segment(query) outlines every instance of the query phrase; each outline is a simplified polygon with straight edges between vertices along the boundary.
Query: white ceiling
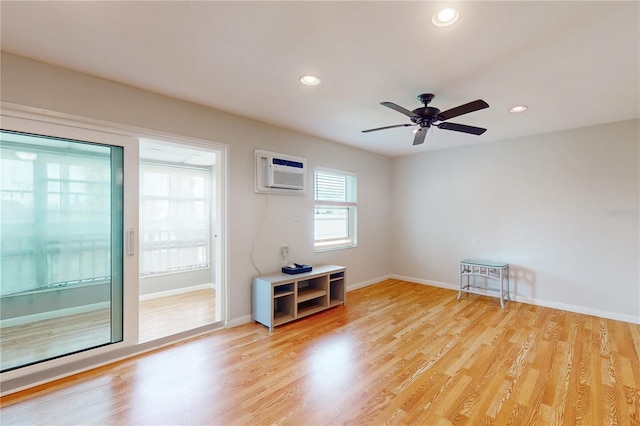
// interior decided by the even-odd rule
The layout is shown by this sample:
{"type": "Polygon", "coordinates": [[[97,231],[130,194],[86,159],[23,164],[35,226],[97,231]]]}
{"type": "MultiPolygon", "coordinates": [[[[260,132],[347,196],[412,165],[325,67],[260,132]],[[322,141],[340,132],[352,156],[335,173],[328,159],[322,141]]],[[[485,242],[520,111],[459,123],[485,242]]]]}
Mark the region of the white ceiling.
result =
{"type": "Polygon", "coordinates": [[[390,156],[400,155],[636,118],[640,116],[640,2],[544,2],[452,2],[461,14],[457,23],[449,27],[435,27],[430,19],[446,2],[329,2],[181,2],[37,2],[4,0],[0,3],[2,50],[131,85],[390,156]],[[431,105],[445,110],[479,98],[489,102],[490,108],[451,119],[455,122],[489,128],[482,137],[431,128],[424,145],[412,147],[412,128],[400,128],[365,134],[360,130],[410,122],[401,114],[378,104],[388,100],[411,110],[421,106],[415,97],[423,92],[437,94],[431,105]],[[302,86],[297,79],[304,74],[317,74],[324,81],[319,87],[302,86]],[[530,109],[521,115],[509,114],[508,107],[525,103],[530,109]]]}

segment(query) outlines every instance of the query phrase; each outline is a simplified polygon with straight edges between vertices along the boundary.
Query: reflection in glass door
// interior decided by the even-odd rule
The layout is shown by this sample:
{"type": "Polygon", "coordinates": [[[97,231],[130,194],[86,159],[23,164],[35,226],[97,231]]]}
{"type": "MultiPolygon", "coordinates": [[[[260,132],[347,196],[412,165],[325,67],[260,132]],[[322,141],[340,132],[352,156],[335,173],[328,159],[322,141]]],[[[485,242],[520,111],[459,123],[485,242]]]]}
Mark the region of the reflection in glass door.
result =
{"type": "Polygon", "coordinates": [[[123,149],[119,147],[6,131],[0,131],[0,237],[0,350],[1,370],[5,371],[108,344],[122,341],[123,229],[123,149]]]}

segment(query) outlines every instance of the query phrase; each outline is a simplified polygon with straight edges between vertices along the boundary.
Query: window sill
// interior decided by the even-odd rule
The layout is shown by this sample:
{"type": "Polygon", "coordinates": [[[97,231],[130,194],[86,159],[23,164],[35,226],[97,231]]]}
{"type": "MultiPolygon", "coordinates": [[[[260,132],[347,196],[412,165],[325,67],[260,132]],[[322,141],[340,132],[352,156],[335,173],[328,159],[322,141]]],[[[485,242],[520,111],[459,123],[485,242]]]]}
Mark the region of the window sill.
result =
{"type": "Polygon", "coordinates": [[[314,247],[314,251],[315,253],[340,250],[355,248],[358,246],[356,245],[340,245],[342,246],[338,246],[318,247],[314,247]]]}

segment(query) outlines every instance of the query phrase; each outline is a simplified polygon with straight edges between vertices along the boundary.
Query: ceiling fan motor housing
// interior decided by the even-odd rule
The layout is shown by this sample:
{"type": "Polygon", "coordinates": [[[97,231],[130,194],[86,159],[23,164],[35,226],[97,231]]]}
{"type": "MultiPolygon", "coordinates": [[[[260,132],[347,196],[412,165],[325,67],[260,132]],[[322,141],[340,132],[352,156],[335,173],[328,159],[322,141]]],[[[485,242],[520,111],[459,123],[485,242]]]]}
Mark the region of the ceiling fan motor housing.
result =
{"type": "Polygon", "coordinates": [[[418,108],[412,111],[415,114],[420,117],[410,117],[411,121],[417,124],[429,126],[434,122],[438,120],[438,116],[440,112],[439,108],[425,106],[425,107],[418,108]]]}

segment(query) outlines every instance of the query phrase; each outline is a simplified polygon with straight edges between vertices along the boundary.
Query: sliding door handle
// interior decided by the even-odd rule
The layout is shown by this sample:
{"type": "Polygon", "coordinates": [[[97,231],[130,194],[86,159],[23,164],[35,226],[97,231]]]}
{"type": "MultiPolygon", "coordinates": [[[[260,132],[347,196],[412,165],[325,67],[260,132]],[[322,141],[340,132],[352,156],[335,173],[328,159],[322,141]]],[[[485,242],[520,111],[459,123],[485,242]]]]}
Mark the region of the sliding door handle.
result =
{"type": "Polygon", "coordinates": [[[134,246],[135,242],[134,238],[135,234],[133,228],[129,228],[127,231],[126,235],[127,255],[132,256],[134,255],[134,246]]]}

